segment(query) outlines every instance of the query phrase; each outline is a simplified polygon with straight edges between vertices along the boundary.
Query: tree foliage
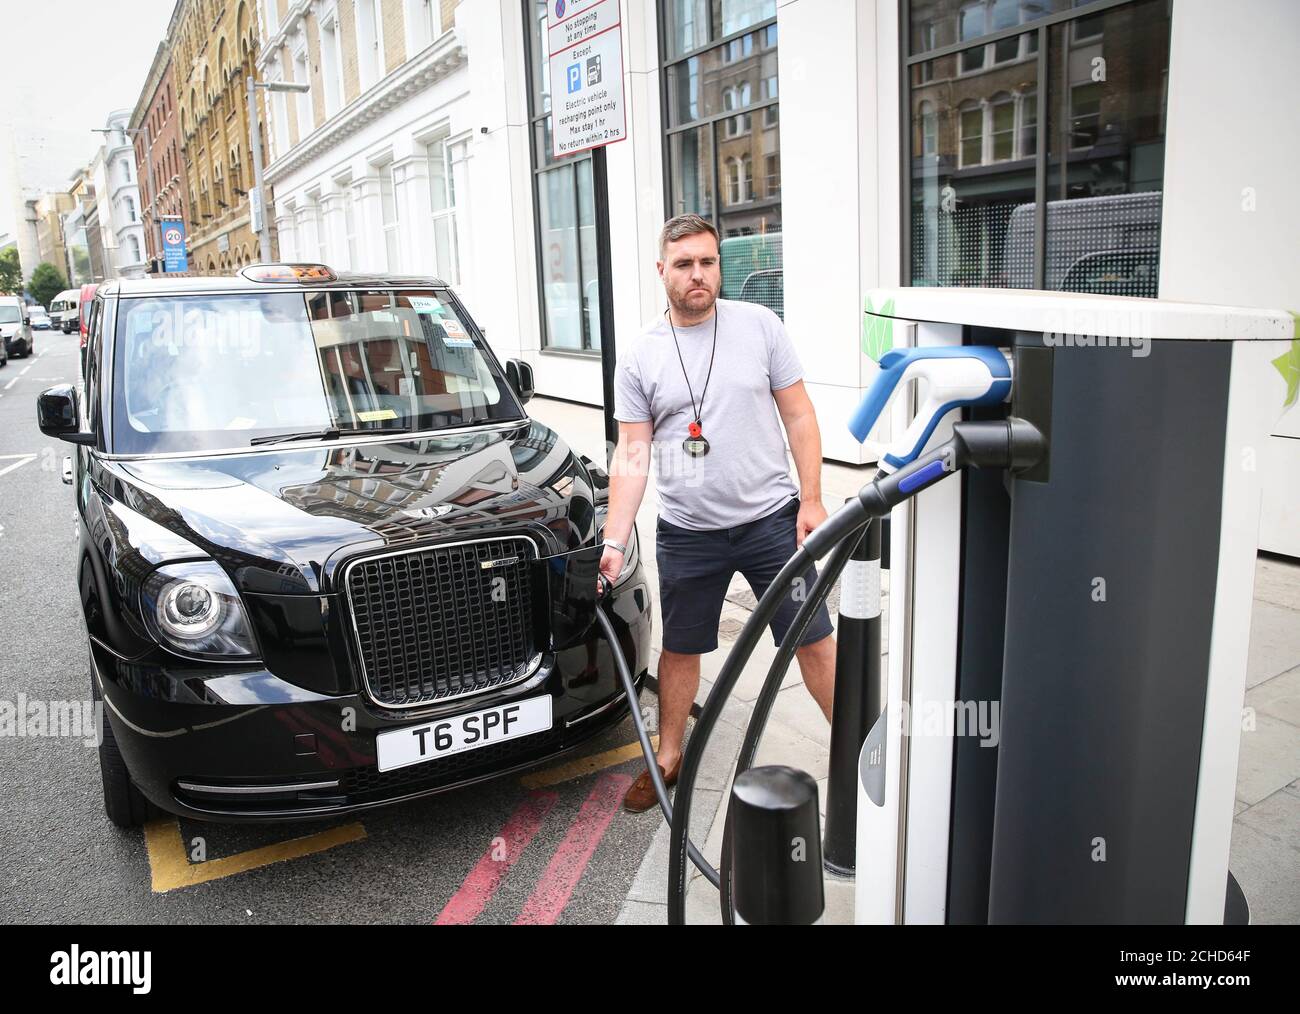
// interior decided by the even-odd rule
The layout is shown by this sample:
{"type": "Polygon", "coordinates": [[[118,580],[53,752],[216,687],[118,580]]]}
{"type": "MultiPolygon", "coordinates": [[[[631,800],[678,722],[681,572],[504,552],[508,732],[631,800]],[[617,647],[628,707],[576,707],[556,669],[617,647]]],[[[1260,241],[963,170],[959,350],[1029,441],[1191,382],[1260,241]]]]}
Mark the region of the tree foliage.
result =
{"type": "Polygon", "coordinates": [[[10,247],[0,252],[0,293],[22,295],[22,272],[17,247],[10,247]]]}
{"type": "Polygon", "coordinates": [[[57,267],[48,262],[43,262],[35,268],[27,285],[29,293],[42,305],[48,307],[50,303],[59,293],[69,287],[64,277],[57,267]]]}

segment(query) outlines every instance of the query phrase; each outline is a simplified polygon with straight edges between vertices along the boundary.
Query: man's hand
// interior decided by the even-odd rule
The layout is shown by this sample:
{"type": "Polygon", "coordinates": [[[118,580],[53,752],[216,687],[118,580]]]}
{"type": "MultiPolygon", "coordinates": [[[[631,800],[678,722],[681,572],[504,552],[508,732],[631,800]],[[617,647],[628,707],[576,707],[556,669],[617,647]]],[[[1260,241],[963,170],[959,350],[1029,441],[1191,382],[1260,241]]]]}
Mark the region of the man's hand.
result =
{"type": "Polygon", "coordinates": [[[604,576],[612,586],[622,572],[624,561],[624,554],[615,548],[605,545],[600,564],[600,574],[604,576]]]}
{"type": "Polygon", "coordinates": [[[806,536],[825,521],[828,515],[826,510],[819,500],[806,500],[801,502],[797,520],[797,546],[801,547],[806,536]]]}

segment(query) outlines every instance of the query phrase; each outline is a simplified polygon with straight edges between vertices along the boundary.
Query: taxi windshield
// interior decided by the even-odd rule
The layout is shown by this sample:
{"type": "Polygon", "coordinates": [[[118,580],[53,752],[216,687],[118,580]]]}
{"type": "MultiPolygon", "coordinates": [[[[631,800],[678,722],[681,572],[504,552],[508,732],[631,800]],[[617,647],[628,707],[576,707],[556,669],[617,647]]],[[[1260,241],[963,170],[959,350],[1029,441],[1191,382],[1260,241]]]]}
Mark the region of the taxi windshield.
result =
{"type": "Polygon", "coordinates": [[[330,290],[132,298],[123,300],[119,309],[114,356],[112,452],[127,454],[227,449],[333,432],[421,432],[524,416],[489,354],[443,293],[433,290],[330,290]]]}

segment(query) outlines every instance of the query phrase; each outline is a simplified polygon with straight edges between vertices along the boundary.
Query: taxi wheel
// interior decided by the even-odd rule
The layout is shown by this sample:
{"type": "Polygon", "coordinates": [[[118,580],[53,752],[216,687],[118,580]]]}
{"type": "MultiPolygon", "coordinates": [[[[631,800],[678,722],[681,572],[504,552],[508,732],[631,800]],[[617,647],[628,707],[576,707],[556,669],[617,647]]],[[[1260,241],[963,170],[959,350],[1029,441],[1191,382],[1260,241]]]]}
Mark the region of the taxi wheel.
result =
{"type": "MultiPolygon", "coordinates": [[[[111,822],[120,828],[133,828],[142,826],[154,815],[155,809],[137,787],[131,777],[117,744],[105,709],[102,719],[102,737],[98,752],[100,765],[105,811],[111,822]]],[[[102,701],[97,681],[92,677],[92,695],[94,700],[102,701]]]]}

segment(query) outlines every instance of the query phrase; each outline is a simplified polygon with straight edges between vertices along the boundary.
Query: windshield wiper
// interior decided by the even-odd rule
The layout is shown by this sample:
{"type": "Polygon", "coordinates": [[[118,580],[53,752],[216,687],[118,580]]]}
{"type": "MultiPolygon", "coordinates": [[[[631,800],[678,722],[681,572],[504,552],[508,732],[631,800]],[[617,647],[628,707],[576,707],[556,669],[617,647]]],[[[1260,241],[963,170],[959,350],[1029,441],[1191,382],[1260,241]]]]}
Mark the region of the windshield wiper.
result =
{"type": "Polygon", "coordinates": [[[409,427],[362,428],[339,427],[330,427],[318,430],[271,435],[254,438],[250,441],[250,445],[256,445],[314,439],[329,440],[348,436],[401,434],[412,432],[409,427]]]}

